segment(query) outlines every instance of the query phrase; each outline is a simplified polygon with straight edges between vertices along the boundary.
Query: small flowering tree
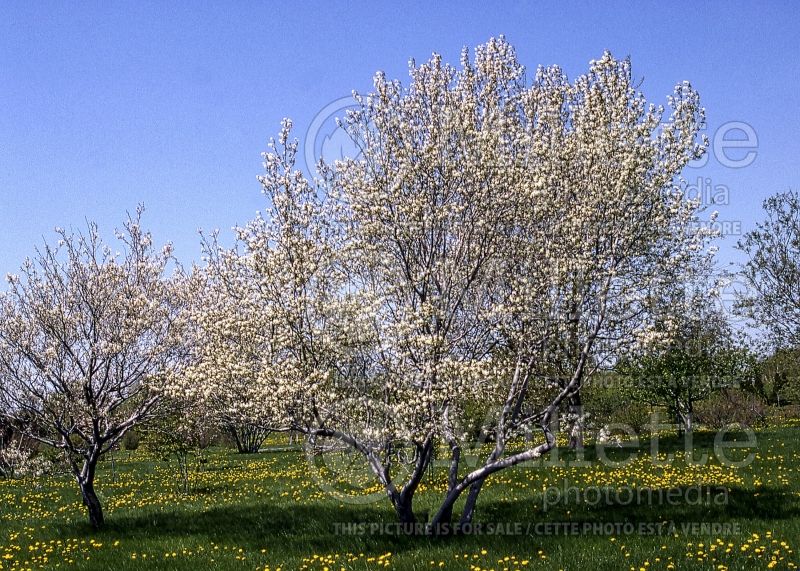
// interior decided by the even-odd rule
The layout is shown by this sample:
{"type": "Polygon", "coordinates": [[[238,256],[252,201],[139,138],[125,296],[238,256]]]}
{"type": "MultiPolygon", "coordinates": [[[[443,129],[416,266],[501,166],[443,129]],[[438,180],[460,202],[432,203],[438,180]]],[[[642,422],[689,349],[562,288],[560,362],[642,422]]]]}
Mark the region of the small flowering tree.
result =
{"type": "Polygon", "coordinates": [[[497,387],[491,357],[501,347],[498,329],[507,295],[502,278],[503,263],[515,245],[520,192],[525,185],[522,97],[525,88],[523,71],[507,42],[494,41],[477,49],[474,63],[463,53],[461,70],[445,64],[438,55],[420,66],[412,65],[410,88],[377,74],[374,94],[355,97],[359,107],[348,115],[343,125],[362,152],[357,160],[345,160],[333,166],[330,182],[340,203],[351,281],[370,302],[361,318],[370,336],[366,357],[373,380],[368,390],[355,385],[350,405],[375,410],[372,432],[379,436],[371,447],[377,451],[390,449],[400,443],[414,451],[411,470],[401,470],[390,454],[381,454],[379,476],[402,522],[414,522],[412,499],[439,442],[447,446],[450,456],[449,482],[456,481],[462,453],[463,413],[469,399],[490,400],[497,387]],[[405,478],[396,482],[394,470],[405,478]]]}
{"type": "Polygon", "coordinates": [[[97,227],[91,223],[86,233],[57,230],[61,238],[57,246],[46,245],[23,264],[20,276],[9,276],[9,289],[0,298],[0,408],[15,427],[28,437],[62,450],[79,486],[92,526],[101,527],[104,521],[102,508],[94,487],[98,460],[118,443],[129,429],[154,416],[160,397],[158,389],[181,363],[180,316],[171,282],[163,276],[172,257],[169,245],[160,251],[155,249],[150,235],[140,227],[141,208],[135,217],[129,217],[118,236],[125,250],[119,255],[102,242],[97,227]]]}
{"type": "Polygon", "coordinates": [[[185,402],[189,408],[199,408],[207,421],[212,423],[233,439],[240,453],[257,453],[273,427],[275,418],[264,396],[270,394],[264,385],[263,375],[269,366],[270,331],[259,329],[265,322],[258,319],[260,308],[248,300],[248,295],[242,273],[241,258],[234,252],[226,252],[219,247],[215,238],[205,243],[205,250],[209,264],[203,269],[197,268],[187,283],[192,301],[186,307],[191,322],[186,340],[190,355],[189,365],[180,377],[175,379],[171,387],[171,396],[178,402],[185,402]]]}
{"type": "Polygon", "coordinates": [[[36,454],[35,450],[28,446],[23,438],[16,439],[0,443],[0,478],[7,479],[26,477],[38,477],[44,474],[51,468],[51,464],[45,457],[36,454]]]}

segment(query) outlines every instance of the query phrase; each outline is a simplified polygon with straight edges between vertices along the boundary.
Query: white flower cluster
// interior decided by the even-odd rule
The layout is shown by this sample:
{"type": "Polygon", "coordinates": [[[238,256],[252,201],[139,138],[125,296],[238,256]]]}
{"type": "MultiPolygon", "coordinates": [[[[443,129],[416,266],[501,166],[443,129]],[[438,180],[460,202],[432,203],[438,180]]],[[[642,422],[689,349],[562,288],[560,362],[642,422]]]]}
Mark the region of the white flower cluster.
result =
{"type": "Polygon", "coordinates": [[[36,455],[30,450],[15,444],[13,444],[4,448],[0,449],[0,478],[12,479],[17,478],[37,478],[45,474],[51,467],[50,462],[44,457],[40,455],[36,455]]]}

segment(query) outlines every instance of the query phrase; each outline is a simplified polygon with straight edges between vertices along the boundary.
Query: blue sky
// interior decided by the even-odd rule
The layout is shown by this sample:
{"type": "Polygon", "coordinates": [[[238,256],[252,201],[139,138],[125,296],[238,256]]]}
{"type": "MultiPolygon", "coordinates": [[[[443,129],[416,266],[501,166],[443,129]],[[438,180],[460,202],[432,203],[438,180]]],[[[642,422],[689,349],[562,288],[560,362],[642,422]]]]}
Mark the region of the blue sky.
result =
{"type": "MultiPolygon", "coordinates": [[[[230,1],[217,3],[179,2],[2,2],[0,15],[0,275],[13,270],[57,226],[80,226],[90,217],[109,233],[141,201],[147,205],[146,223],[159,241],[173,240],[181,261],[199,258],[198,228],[226,230],[251,218],[264,204],[256,179],[267,140],[277,133],[282,116],[292,117],[301,140],[319,112],[354,89],[366,92],[376,69],[406,80],[408,59],[426,60],[434,50],[456,64],[460,50],[504,33],[517,48],[519,58],[528,68],[557,63],[574,77],[607,48],[619,57],[630,56],[645,95],[661,103],[677,81],[689,79],[699,91],[708,114],[710,136],[730,121],[747,123],[758,137],[755,160],[745,168],[727,168],[713,155],[705,166],[686,171],[690,182],[718,187],[712,194],[729,196],[729,204],[718,207],[730,231],[748,230],[759,217],[763,197],[798,185],[797,165],[800,147],[800,17],[792,2],[747,3],[741,2],[534,3],[326,2],[288,3],[230,1]]],[[[723,242],[721,261],[735,260],[732,237],[723,242]]],[[[733,149],[728,157],[739,161],[749,150],[733,149]]],[[[725,136],[740,139],[745,133],[734,129],[725,136]]]]}

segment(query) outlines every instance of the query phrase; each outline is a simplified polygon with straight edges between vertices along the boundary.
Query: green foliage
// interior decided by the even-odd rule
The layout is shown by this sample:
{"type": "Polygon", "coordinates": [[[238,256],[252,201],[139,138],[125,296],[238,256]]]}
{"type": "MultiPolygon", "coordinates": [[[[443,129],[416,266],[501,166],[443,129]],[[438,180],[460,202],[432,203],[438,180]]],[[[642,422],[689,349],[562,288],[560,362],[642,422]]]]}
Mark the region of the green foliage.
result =
{"type": "Polygon", "coordinates": [[[695,403],[707,398],[721,390],[753,385],[756,373],[756,361],[752,353],[735,342],[729,326],[721,314],[700,307],[696,314],[678,317],[679,324],[677,332],[666,346],[626,358],[618,364],[617,371],[626,380],[626,392],[634,399],[652,406],[663,406],[677,419],[680,429],[691,430],[695,403]]]}
{"type": "Polygon", "coordinates": [[[768,403],[773,405],[800,404],[800,348],[792,349],[779,349],[770,356],[759,363],[758,374],[755,378],[752,388],[754,392],[760,396],[768,403]]]}
{"type": "Polygon", "coordinates": [[[584,411],[588,414],[588,428],[596,433],[604,426],[610,424],[619,424],[632,427],[638,434],[642,432],[648,424],[650,416],[650,406],[634,398],[625,386],[626,378],[614,372],[604,372],[594,376],[581,390],[584,411]]]}
{"type": "Polygon", "coordinates": [[[138,449],[140,444],[141,439],[138,433],[134,430],[129,430],[124,436],[122,441],[122,445],[124,449],[130,451],[134,451],[138,449]]]}
{"type": "Polygon", "coordinates": [[[613,412],[610,418],[611,423],[632,428],[638,435],[642,435],[646,430],[649,425],[651,417],[650,407],[639,402],[634,401],[630,401],[624,403],[613,412]]]}

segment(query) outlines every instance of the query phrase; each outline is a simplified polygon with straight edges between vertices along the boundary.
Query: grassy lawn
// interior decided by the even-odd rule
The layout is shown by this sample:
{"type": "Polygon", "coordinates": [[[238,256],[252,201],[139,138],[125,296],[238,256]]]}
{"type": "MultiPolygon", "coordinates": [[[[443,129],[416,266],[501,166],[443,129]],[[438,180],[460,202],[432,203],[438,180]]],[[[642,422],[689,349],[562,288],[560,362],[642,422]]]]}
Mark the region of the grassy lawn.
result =
{"type": "MultiPolygon", "coordinates": [[[[365,488],[338,497],[319,481],[302,451],[279,451],[244,457],[227,450],[214,450],[202,470],[193,476],[191,492],[181,492],[174,466],[139,452],[123,452],[103,462],[98,485],[106,512],[107,528],[97,534],[88,528],[75,484],[67,477],[27,481],[0,481],[0,569],[74,568],[79,569],[372,569],[382,567],[401,569],[587,569],[596,570],[721,569],[797,569],[800,533],[800,427],[759,431],[755,461],[744,467],[723,466],[713,455],[713,433],[694,434],[694,456],[712,455],[706,465],[689,465],[683,458],[684,441],[662,436],[658,459],[673,455],[675,460],[655,466],[648,442],[632,450],[612,448],[607,455],[618,460],[631,457],[626,466],[606,466],[596,460],[597,450],[589,447],[582,461],[564,451],[540,465],[515,468],[494,476],[483,490],[473,533],[445,538],[416,537],[372,531],[395,521],[387,501],[354,501],[377,490],[365,488]]],[[[434,509],[444,482],[443,468],[426,478],[415,505],[420,514],[434,509]]],[[[728,453],[743,456],[747,449],[728,453]]]]}

